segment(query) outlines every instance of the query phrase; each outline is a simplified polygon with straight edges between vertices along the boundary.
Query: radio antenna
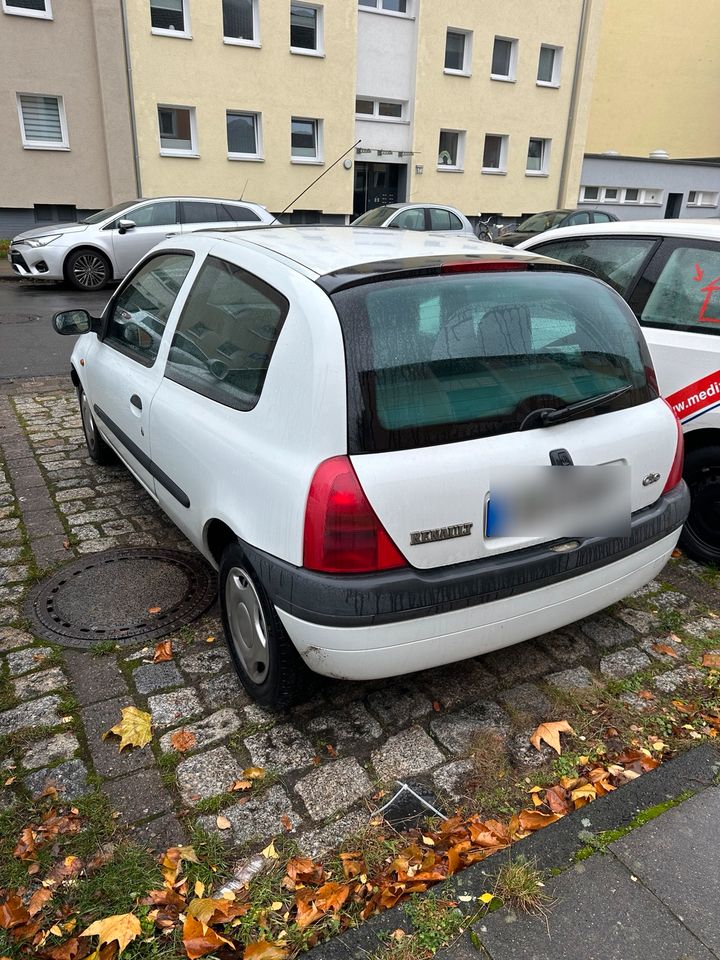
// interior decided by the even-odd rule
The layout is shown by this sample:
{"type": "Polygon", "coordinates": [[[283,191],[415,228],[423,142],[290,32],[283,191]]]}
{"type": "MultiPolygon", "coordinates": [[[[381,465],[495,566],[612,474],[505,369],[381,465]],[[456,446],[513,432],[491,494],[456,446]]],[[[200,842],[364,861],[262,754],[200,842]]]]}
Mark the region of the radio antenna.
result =
{"type": "Polygon", "coordinates": [[[240,197],[241,198],[238,199],[243,200],[245,191],[247,188],[249,182],[249,178],[247,178],[240,197]]]}
{"type": "Polygon", "coordinates": [[[279,223],[278,217],[284,215],[291,206],[292,206],[320,180],[328,173],[349,153],[356,148],[363,141],[359,138],[355,143],[342,154],[326,169],[307,186],[301,193],[288,203],[284,209],[277,215],[274,215],[274,220],[279,223]]]}

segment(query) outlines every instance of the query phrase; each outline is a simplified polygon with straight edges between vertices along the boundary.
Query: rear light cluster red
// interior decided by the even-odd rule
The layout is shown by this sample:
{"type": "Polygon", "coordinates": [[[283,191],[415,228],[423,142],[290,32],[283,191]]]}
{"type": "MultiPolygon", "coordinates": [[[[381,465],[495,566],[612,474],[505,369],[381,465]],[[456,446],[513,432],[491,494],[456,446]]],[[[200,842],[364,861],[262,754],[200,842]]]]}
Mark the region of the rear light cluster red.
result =
{"type": "Polygon", "coordinates": [[[406,566],[407,562],[386,532],[368,501],[350,461],[346,456],[339,456],[325,461],[318,467],[311,483],[306,509],[304,535],[304,567],[326,573],[369,573],[406,566]]]}
{"type": "Polygon", "coordinates": [[[681,424],[671,405],[665,400],[664,400],[675,418],[677,429],[677,437],[675,454],[665,486],[663,490],[663,494],[673,489],[679,484],[682,479],[684,459],[684,438],[681,424]]]}

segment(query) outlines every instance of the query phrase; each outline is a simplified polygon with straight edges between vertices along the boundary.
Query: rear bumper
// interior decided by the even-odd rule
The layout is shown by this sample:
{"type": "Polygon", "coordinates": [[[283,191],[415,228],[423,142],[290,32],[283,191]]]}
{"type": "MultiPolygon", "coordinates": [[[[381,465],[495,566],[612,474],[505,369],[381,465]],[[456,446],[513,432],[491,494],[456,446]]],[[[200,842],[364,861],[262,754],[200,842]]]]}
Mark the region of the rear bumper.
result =
{"type": "Polygon", "coordinates": [[[630,538],[587,538],[576,549],[566,553],[557,553],[547,544],[495,557],[429,570],[406,568],[368,575],[342,576],[319,574],[279,560],[244,544],[248,558],[280,614],[317,626],[337,629],[371,627],[436,616],[496,602],[564,583],[632,557],[673,534],[676,540],[689,511],[690,495],[683,482],[651,506],[632,515],[630,538]]]}

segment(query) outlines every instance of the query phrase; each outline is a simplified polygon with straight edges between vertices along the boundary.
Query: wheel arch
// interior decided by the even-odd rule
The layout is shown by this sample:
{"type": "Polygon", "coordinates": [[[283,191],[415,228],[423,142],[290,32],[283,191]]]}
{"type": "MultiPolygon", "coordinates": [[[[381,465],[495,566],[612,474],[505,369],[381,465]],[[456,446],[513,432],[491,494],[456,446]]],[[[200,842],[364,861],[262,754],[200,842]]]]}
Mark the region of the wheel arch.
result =
{"type": "Polygon", "coordinates": [[[97,244],[85,242],[73,247],[66,251],[63,261],[63,274],[68,280],[68,271],[67,267],[69,258],[73,255],[81,251],[88,250],[99,254],[107,260],[110,266],[111,275],[111,279],[117,279],[115,264],[110,253],[97,244]]]}
{"type": "Polygon", "coordinates": [[[703,428],[690,431],[684,433],[684,445],[686,454],[711,445],[720,445],[720,429],[716,428],[703,428]]]}
{"type": "Polygon", "coordinates": [[[71,365],[70,372],[70,377],[74,387],[77,389],[81,386],[80,378],[74,366],[75,365],[71,365]]]}
{"type": "Polygon", "coordinates": [[[220,567],[222,556],[228,546],[232,543],[239,543],[239,538],[236,532],[225,522],[217,518],[212,518],[205,526],[203,538],[207,548],[207,552],[215,564],[218,569],[220,567]]]}

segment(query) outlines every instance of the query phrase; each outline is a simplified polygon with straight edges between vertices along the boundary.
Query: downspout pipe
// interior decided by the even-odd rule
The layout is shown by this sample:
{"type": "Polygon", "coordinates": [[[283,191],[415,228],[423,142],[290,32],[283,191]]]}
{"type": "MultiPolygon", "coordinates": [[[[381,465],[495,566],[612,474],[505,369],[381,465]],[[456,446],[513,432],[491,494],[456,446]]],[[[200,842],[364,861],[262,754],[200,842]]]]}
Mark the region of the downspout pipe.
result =
{"type": "Polygon", "coordinates": [[[564,196],[569,174],[580,90],[580,85],[585,56],[590,9],[592,4],[592,0],[582,0],[582,5],[574,70],[573,83],[570,100],[562,164],[558,190],[557,207],[561,209],[564,205],[564,196]]]}
{"type": "Polygon", "coordinates": [[[138,199],[143,196],[142,190],[138,140],[137,133],[132,66],[130,51],[128,21],[127,17],[126,0],[120,0],[122,19],[123,39],[126,65],[131,131],[133,149],[134,169],[138,199]]]}

